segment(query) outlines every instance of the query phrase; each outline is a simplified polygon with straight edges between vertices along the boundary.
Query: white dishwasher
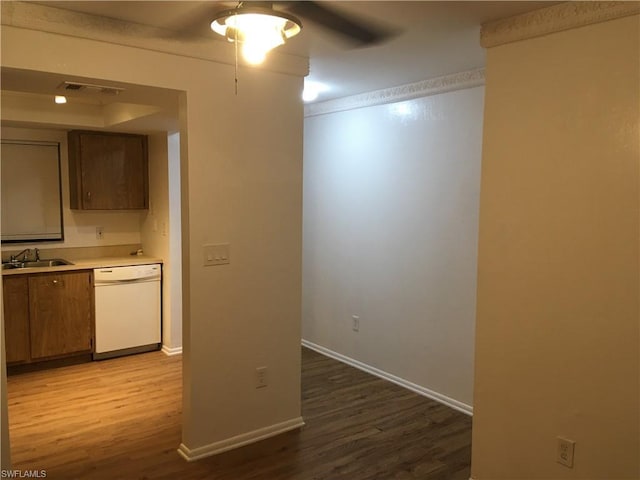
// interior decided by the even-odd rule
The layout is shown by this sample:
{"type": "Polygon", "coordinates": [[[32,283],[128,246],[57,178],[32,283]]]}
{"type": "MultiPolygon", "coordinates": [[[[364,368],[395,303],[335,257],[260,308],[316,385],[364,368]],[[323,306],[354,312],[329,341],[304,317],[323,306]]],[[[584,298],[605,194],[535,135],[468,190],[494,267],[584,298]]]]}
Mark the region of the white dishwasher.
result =
{"type": "Polygon", "coordinates": [[[159,349],[161,340],[161,264],[155,264],[94,269],[95,301],[95,348],[94,359],[101,359],[159,349]]]}

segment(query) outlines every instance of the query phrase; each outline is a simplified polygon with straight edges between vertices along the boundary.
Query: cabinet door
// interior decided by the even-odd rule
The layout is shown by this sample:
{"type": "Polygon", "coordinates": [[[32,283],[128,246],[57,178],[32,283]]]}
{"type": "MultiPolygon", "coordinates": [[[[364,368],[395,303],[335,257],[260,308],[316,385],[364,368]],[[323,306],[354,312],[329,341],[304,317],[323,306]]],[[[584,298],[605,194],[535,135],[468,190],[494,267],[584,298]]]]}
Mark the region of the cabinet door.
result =
{"type": "Polygon", "coordinates": [[[31,354],[32,359],[60,356],[73,353],[92,352],[93,324],[93,291],[90,272],[60,272],[29,276],[30,324],[31,354]]]}
{"type": "Polygon", "coordinates": [[[80,180],[79,202],[82,209],[148,209],[148,165],[146,137],[138,135],[110,134],[80,133],[74,151],[78,157],[74,161],[75,168],[79,170],[80,180]]]}
{"type": "Polygon", "coordinates": [[[29,335],[29,304],[28,277],[24,275],[3,276],[3,294],[6,359],[7,363],[28,362],[30,358],[29,335]]]}

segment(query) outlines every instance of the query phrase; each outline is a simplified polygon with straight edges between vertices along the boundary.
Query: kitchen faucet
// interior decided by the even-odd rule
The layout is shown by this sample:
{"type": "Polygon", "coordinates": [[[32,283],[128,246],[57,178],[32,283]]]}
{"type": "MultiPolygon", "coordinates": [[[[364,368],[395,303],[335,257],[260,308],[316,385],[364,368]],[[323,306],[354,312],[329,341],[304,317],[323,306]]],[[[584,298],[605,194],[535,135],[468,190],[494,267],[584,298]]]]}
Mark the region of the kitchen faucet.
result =
{"type": "MultiPolygon", "coordinates": [[[[10,263],[14,263],[18,262],[18,258],[22,255],[24,255],[22,262],[26,262],[31,251],[31,248],[27,248],[15,255],[11,255],[10,258],[10,263]]],[[[36,256],[39,256],[39,252],[37,248],[36,251],[36,256]]]]}

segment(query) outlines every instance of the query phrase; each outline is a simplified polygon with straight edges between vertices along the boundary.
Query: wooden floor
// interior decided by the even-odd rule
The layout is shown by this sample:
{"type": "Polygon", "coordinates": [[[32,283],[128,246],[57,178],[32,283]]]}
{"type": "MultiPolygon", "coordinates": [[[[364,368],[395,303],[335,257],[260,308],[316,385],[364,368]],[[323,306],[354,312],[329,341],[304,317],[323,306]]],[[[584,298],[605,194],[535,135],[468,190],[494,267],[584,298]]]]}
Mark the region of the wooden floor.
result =
{"type": "Polygon", "coordinates": [[[15,469],[47,471],[47,479],[116,479],[315,480],[415,479],[434,480],[469,480],[471,419],[465,415],[385,381],[303,348],[302,384],[304,428],[236,450],[190,463],[183,460],[176,451],[181,439],[181,356],[169,357],[159,352],[10,376],[8,380],[9,413],[13,465],[15,469]]]}

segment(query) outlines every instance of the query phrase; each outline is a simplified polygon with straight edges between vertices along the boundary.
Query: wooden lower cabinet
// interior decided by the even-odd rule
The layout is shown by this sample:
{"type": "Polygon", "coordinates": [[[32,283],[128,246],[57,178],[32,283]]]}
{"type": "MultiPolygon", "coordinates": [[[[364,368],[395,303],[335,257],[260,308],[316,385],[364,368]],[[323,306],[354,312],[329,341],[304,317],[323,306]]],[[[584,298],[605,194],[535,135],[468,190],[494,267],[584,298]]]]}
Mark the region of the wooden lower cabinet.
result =
{"type": "Polygon", "coordinates": [[[68,356],[74,354],[91,353],[93,349],[94,321],[94,301],[91,271],[75,271],[22,275],[5,276],[3,280],[7,363],[26,363],[68,356]]]}
{"type": "Polygon", "coordinates": [[[5,341],[6,359],[7,363],[21,363],[30,361],[29,307],[28,276],[26,275],[3,276],[3,293],[4,315],[5,341]]]}
{"type": "Polygon", "coordinates": [[[92,352],[92,304],[91,299],[92,289],[90,272],[66,272],[57,273],[33,275],[29,277],[30,331],[31,344],[30,348],[32,360],[75,353],[92,352]]]}

